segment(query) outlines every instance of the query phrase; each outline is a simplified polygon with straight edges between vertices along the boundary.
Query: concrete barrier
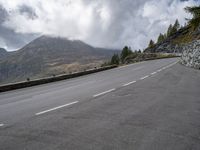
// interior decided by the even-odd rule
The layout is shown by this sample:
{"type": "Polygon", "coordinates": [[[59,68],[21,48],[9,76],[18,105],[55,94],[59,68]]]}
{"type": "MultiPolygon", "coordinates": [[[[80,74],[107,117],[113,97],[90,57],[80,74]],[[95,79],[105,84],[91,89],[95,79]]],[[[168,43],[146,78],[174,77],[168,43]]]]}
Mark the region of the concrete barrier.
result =
{"type": "Polygon", "coordinates": [[[86,75],[99,72],[102,71],[118,67],[116,65],[112,65],[112,66],[97,68],[99,69],[92,69],[81,72],[74,73],[70,74],[61,75],[53,77],[47,78],[38,79],[30,81],[26,81],[17,83],[4,85],[0,86],[0,92],[4,92],[14,90],[23,88],[30,87],[43,84],[59,81],[73,78],[78,77],[85,75],[86,75]]]}

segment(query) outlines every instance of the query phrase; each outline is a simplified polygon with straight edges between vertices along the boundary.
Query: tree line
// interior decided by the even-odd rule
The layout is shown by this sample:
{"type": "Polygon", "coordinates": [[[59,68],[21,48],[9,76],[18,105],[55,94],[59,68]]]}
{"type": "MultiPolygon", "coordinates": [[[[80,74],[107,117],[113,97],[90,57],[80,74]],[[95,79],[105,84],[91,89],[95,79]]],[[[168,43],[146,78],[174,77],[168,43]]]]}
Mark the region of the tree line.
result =
{"type": "MultiPolygon", "coordinates": [[[[162,34],[161,32],[157,39],[157,42],[155,42],[151,39],[149,43],[148,48],[153,48],[155,45],[156,44],[162,43],[163,41],[177,32],[178,30],[182,28],[179,22],[177,18],[175,22],[173,25],[171,23],[169,26],[166,33],[162,34]]],[[[200,6],[193,6],[191,7],[187,7],[186,6],[185,11],[191,14],[192,16],[192,18],[190,19],[185,19],[188,21],[187,26],[191,27],[191,28],[193,31],[199,28],[200,24],[200,6]]]]}
{"type": "Polygon", "coordinates": [[[138,50],[134,51],[133,50],[132,52],[131,47],[125,46],[121,52],[120,54],[114,54],[111,59],[110,64],[112,65],[116,64],[114,65],[119,65],[120,63],[123,64],[126,62],[126,58],[131,55],[135,55],[134,54],[136,55],[142,53],[142,51],[140,50],[136,51],[138,50]]]}
{"type": "MultiPolygon", "coordinates": [[[[126,62],[126,58],[131,55],[133,55],[137,56],[143,52],[140,50],[137,51],[137,50],[133,52],[131,49],[131,47],[125,46],[121,52],[120,54],[114,54],[111,59],[112,60],[105,65],[112,65],[114,64],[119,65],[121,62],[122,64],[126,62]]],[[[170,24],[168,28],[166,33],[162,34],[161,32],[159,35],[156,42],[155,42],[151,39],[149,43],[148,48],[152,48],[157,44],[161,43],[166,39],[174,34],[183,27],[181,27],[179,21],[177,18],[174,24],[170,24]]],[[[200,31],[199,25],[200,27],[200,6],[194,6],[192,7],[187,7],[186,6],[185,11],[191,14],[192,16],[192,18],[190,19],[188,19],[187,18],[188,22],[187,26],[191,27],[193,31],[199,28],[200,31]]]]}
{"type": "MultiPolygon", "coordinates": [[[[113,65],[114,64],[119,65],[121,63],[123,64],[128,56],[135,54],[136,55],[143,52],[140,51],[142,50],[137,50],[133,52],[131,49],[131,47],[125,46],[121,52],[120,56],[119,54],[115,54],[113,55],[109,64],[113,65]]],[[[172,35],[177,32],[180,28],[180,24],[178,20],[179,19],[177,19],[174,24],[175,25],[170,24],[168,28],[167,33],[163,34],[160,33],[160,34],[157,40],[157,43],[161,43],[163,41],[168,37],[172,35]]],[[[154,47],[156,43],[152,40],[150,40],[148,48],[152,48],[154,47]]]]}
{"type": "Polygon", "coordinates": [[[162,43],[163,41],[177,32],[181,27],[179,22],[177,18],[175,22],[173,25],[171,23],[169,26],[166,33],[162,34],[163,33],[160,33],[157,39],[157,42],[155,42],[151,39],[149,43],[148,48],[153,48],[155,45],[156,44],[162,43]]]}

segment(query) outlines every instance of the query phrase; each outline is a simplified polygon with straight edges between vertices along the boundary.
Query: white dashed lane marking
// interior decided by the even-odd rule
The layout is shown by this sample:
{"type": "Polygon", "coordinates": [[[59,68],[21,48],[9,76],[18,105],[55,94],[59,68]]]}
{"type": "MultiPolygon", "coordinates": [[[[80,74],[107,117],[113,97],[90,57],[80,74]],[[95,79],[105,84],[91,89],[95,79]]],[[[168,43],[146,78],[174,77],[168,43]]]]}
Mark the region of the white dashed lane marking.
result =
{"type": "Polygon", "coordinates": [[[132,81],[132,82],[127,83],[123,85],[123,87],[136,83],[136,81],[132,81]]]}
{"type": "Polygon", "coordinates": [[[111,89],[101,93],[94,95],[93,96],[94,98],[100,96],[111,92],[117,90],[115,88],[113,89],[111,89]]]}
{"type": "Polygon", "coordinates": [[[154,72],[152,73],[150,74],[153,75],[154,75],[158,72],[154,72]]]}
{"type": "MultiPolygon", "coordinates": [[[[53,108],[34,114],[37,115],[41,115],[49,112],[54,111],[58,109],[60,109],[64,107],[66,107],[77,103],[80,101],[77,101],[63,105],[53,108]]],[[[104,95],[111,92],[117,90],[114,88],[109,90],[108,90],[104,92],[94,95],[93,96],[94,98],[99,96],[104,95]]],[[[152,73],[150,74],[152,75],[157,74],[157,73],[162,71],[163,70],[168,68],[171,67],[177,63],[178,62],[171,64],[162,68],[163,69],[159,69],[159,70],[152,73]]],[[[124,84],[123,87],[136,83],[138,81],[131,81],[131,82],[124,84]]],[[[148,75],[146,76],[145,76],[139,79],[142,80],[143,80],[151,76],[148,75]]],[[[0,124],[0,127],[4,126],[4,124],[0,124]]],[[[136,69],[140,69],[143,67],[139,67],[136,69]]],[[[124,66],[120,68],[127,67],[128,67],[128,66],[124,66]]]]}
{"type": "Polygon", "coordinates": [[[139,79],[143,80],[149,77],[148,75],[146,76],[145,76],[139,79]]]}
{"type": "Polygon", "coordinates": [[[80,101],[77,101],[63,105],[53,108],[40,112],[35,114],[36,115],[40,115],[53,111],[60,109],[64,107],[66,107],[77,103],[80,101]]]}
{"type": "Polygon", "coordinates": [[[4,125],[5,124],[0,124],[0,127],[3,127],[4,125]]]}

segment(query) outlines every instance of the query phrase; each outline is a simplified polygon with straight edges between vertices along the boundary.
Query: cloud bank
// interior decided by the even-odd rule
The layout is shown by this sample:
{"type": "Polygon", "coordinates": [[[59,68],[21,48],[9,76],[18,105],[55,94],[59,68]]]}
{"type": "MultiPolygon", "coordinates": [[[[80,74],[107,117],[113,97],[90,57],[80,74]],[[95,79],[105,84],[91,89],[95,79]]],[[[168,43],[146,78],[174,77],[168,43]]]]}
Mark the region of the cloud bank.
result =
{"type": "MultiPolygon", "coordinates": [[[[0,0],[0,4],[6,13],[4,16],[5,20],[0,20],[1,25],[0,28],[0,33],[2,28],[12,31],[16,35],[21,37],[18,45],[23,44],[27,41],[27,37],[33,37],[33,35],[47,35],[65,37],[71,39],[80,39],[92,45],[100,47],[104,47],[121,48],[125,45],[129,45],[134,49],[141,49],[145,48],[151,38],[152,39],[156,40],[159,33],[165,32],[170,23],[173,23],[178,18],[181,24],[185,24],[185,18],[189,16],[185,12],[183,8],[187,6],[198,5],[200,2],[193,0],[184,1],[178,0],[100,0],[14,0],[10,1],[6,0],[0,0]]],[[[1,33],[0,37],[0,44],[8,47],[14,47],[11,42],[8,44],[9,38],[5,39],[1,33]]]]}

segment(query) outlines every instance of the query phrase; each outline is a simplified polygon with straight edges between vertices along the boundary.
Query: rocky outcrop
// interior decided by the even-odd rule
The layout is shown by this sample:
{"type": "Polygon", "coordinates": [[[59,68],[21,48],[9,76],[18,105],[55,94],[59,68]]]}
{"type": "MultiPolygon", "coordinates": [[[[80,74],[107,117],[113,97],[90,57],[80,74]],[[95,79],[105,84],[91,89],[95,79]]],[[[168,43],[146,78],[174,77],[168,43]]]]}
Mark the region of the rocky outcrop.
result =
{"type": "MultiPolygon", "coordinates": [[[[143,52],[150,53],[182,53],[183,49],[182,50],[182,46],[184,42],[183,42],[190,32],[190,31],[189,27],[184,27],[180,29],[177,32],[170,36],[165,39],[164,41],[160,43],[157,43],[153,46],[155,47],[145,49],[145,51],[143,52]]],[[[192,42],[192,38],[188,38],[191,40],[192,42]]],[[[195,39],[194,36],[193,38],[195,39]]]]}
{"type": "Polygon", "coordinates": [[[156,43],[153,47],[149,48],[148,48],[143,52],[150,53],[178,53],[182,54],[184,50],[184,48],[191,44],[190,42],[200,40],[200,27],[196,30],[195,31],[189,26],[187,26],[180,29],[175,33],[168,37],[162,42],[160,43],[156,43]]]}
{"type": "Polygon", "coordinates": [[[181,63],[189,67],[194,67],[192,68],[200,69],[200,40],[195,40],[197,41],[194,41],[186,45],[182,46],[183,52],[181,58],[181,63]]]}

